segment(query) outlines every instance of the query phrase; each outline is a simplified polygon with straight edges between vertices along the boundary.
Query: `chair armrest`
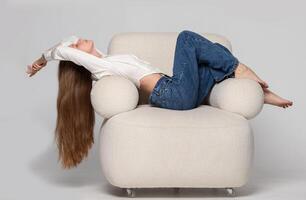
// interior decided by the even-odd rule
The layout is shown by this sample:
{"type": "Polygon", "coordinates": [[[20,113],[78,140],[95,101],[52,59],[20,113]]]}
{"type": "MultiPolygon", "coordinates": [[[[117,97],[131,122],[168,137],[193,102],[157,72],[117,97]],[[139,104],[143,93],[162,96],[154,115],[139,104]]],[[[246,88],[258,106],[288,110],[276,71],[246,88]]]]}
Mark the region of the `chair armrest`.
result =
{"type": "Polygon", "coordinates": [[[135,109],[138,103],[139,98],[139,94],[137,89],[133,82],[123,77],[115,75],[109,75],[103,77],[97,81],[93,86],[90,94],[91,98],[91,102],[94,109],[99,115],[107,119],[117,114],[135,109]]]}
{"type": "Polygon", "coordinates": [[[262,110],[264,103],[264,93],[259,83],[253,80],[244,78],[227,78],[227,79],[214,85],[208,98],[208,104],[215,107],[228,111],[239,114],[243,116],[247,119],[253,118],[262,110]]]}

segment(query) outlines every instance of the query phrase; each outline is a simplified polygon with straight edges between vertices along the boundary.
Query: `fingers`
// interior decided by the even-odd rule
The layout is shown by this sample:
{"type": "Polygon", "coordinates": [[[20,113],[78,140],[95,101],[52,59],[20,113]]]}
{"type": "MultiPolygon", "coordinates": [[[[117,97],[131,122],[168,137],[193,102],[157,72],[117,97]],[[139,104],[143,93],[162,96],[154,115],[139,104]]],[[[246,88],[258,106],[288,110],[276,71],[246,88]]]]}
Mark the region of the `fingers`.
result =
{"type": "Polygon", "coordinates": [[[28,65],[27,68],[26,72],[31,75],[28,76],[30,77],[32,76],[38,71],[40,71],[38,70],[42,67],[35,63],[31,65],[28,65]]]}
{"type": "Polygon", "coordinates": [[[30,65],[27,66],[27,68],[26,72],[31,75],[29,75],[30,77],[34,75],[38,71],[45,66],[46,66],[47,62],[44,60],[41,59],[43,58],[39,58],[30,65]]]}
{"type": "Polygon", "coordinates": [[[259,83],[263,89],[268,88],[270,86],[265,82],[259,82],[259,83]]]}
{"type": "Polygon", "coordinates": [[[36,63],[35,64],[34,62],[33,67],[34,70],[38,70],[40,67],[40,65],[36,63]]]}
{"type": "Polygon", "coordinates": [[[32,67],[33,71],[37,71],[41,69],[43,66],[40,65],[36,63],[35,63],[31,65],[33,66],[32,67]]]}
{"type": "Polygon", "coordinates": [[[266,92],[270,92],[271,91],[267,88],[263,87],[262,89],[266,92]]]}

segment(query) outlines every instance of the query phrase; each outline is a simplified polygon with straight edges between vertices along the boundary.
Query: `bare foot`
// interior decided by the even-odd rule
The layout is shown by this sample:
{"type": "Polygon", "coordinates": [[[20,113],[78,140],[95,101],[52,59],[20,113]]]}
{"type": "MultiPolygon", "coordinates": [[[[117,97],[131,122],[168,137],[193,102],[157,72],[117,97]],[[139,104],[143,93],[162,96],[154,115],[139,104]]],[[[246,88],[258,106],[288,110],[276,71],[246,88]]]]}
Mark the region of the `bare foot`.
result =
{"type": "Polygon", "coordinates": [[[269,87],[267,83],[258,77],[254,71],[252,69],[241,63],[240,62],[235,71],[235,77],[240,78],[246,78],[254,80],[258,82],[262,87],[263,88],[267,88],[269,87]]]}
{"type": "Polygon", "coordinates": [[[264,94],[264,103],[274,105],[281,107],[286,108],[293,105],[293,102],[280,97],[280,96],[277,95],[268,89],[267,88],[263,88],[264,94]]]}

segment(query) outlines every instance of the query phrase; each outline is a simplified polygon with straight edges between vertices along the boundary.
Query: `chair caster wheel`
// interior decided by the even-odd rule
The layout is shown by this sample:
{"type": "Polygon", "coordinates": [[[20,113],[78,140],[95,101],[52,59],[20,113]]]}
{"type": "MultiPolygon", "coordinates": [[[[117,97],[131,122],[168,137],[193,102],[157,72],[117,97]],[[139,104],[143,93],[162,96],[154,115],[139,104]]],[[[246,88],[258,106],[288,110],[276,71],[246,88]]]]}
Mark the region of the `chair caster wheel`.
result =
{"type": "Polygon", "coordinates": [[[129,188],[128,188],[126,190],[128,197],[135,197],[135,192],[136,194],[135,189],[129,188]]]}
{"type": "Polygon", "coordinates": [[[226,188],[226,190],[229,196],[235,196],[235,192],[233,188],[226,188]]]}

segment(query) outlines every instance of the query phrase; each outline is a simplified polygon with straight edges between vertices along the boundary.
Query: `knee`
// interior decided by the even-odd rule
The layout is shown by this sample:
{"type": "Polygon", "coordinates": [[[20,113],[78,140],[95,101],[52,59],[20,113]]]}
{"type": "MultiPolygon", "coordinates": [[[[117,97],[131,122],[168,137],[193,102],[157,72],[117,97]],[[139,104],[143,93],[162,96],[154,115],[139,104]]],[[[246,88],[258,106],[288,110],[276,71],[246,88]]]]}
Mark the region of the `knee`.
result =
{"type": "Polygon", "coordinates": [[[178,40],[184,40],[189,37],[192,33],[192,32],[188,30],[184,30],[180,32],[178,36],[178,40]]]}
{"type": "Polygon", "coordinates": [[[189,30],[184,30],[180,32],[179,35],[187,36],[193,34],[193,32],[189,30]]]}

